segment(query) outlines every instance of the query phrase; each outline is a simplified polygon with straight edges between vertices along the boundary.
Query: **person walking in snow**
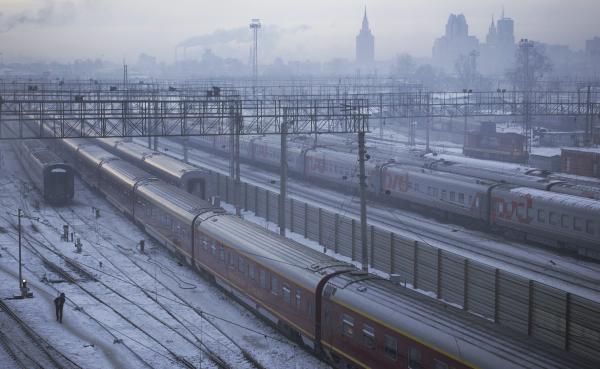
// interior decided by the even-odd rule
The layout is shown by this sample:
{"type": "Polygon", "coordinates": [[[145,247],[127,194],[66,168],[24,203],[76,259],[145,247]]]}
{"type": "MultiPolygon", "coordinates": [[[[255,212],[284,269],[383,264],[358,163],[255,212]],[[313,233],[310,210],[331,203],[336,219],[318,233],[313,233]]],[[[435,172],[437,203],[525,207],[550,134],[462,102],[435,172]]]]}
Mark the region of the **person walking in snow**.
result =
{"type": "Polygon", "coordinates": [[[56,320],[62,324],[63,311],[63,307],[65,302],[65,294],[61,293],[59,297],[55,298],[54,301],[56,312],[56,320]]]}

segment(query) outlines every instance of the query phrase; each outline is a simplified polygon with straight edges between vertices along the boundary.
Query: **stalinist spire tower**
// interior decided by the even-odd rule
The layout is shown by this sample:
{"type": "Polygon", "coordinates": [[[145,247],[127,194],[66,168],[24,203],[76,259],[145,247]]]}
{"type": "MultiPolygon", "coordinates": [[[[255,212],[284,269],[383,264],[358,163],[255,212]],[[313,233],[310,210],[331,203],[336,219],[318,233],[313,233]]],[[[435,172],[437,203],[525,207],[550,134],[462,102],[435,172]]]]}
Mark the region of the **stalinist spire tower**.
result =
{"type": "Polygon", "coordinates": [[[357,64],[366,66],[374,64],[374,37],[369,27],[369,23],[367,17],[366,6],[365,8],[364,15],[360,32],[356,38],[356,60],[357,64]]]}

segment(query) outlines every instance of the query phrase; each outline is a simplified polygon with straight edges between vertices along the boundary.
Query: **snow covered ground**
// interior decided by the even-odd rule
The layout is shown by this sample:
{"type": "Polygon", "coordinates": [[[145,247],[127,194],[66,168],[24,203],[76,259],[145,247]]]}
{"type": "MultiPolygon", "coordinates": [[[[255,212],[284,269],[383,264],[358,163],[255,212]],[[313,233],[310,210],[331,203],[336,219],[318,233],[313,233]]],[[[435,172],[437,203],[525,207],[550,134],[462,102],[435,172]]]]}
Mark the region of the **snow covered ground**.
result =
{"type": "MultiPolygon", "coordinates": [[[[244,357],[243,351],[267,368],[323,368],[328,367],[307,352],[293,344],[182,263],[173,255],[157,244],[100,196],[77,180],[75,202],[71,207],[55,208],[44,205],[36,191],[32,190],[9,145],[2,142],[0,148],[5,158],[0,172],[0,201],[3,211],[0,218],[0,298],[28,324],[58,350],[84,368],[162,368],[183,367],[184,362],[198,368],[217,367],[209,355],[217,356],[234,368],[251,368],[255,366],[244,357]],[[23,208],[25,214],[39,220],[23,219],[23,277],[27,280],[35,298],[23,300],[8,300],[18,289],[17,244],[14,226],[17,208],[23,208]],[[73,243],[59,240],[63,224],[67,224],[83,244],[83,253],[76,253],[73,243]],[[62,291],[67,297],[63,325],[55,322],[53,299],[62,291]],[[137,246],[141,239],[146,240],[145,253],[141,252],[137,246]],[[92,207],[100,209],[100,217],[96,218],[92,207]],[[77,283],[68,283],[70,277],[77,283]],[[62,272],[52,268],[57,265],[62,272]]],[[[0,348],[0,362],[5,363],[6,353],[0,348]]],[[[0,314],[0,325],[7,320],[0,314]]]]}

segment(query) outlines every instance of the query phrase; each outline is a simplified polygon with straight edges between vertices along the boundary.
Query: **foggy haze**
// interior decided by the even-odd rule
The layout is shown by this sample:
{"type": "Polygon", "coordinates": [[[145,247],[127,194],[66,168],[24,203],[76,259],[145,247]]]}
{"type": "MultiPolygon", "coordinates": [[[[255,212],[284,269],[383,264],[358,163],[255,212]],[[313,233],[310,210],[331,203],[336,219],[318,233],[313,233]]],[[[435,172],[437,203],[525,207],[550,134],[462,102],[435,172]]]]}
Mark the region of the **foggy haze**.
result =
{"type": "Polygon", "coordinates": [[[141,52],[156,56],[159,61],[173,62],[177,45],[198,45],[188,50],[188,54],[198,58],[205,48],[211,48],[218,56],[237,58],[245,62],[249,56],[250,42],[248,23],[251,18],[260,18],[264,25],[260,38],[265,43],[259,53],[266,63],[278,57],[288,60],[303,60],[324,61],[337,57],[353,59],[354,53],[354,38],[359,30],[364,6],[366,5],[371,29],[376,38],[375,55],[376,60],[387,60],[404,51],[418,57],[430,57],[434,40],[442,35],[449,13],[464,14],[469,26],[469,33],[484,41],[492,16],[500,17],[503,5],[507,16],[515,20],[515,38],[528,38],[554,44],[568,45],[575,50],[584,49],[584,41],[600,34],[597,16],[600,12],[600,2],[593,0],[576,0],[568,2],[558,0],[506,1],[440,1],[354,0],[254,1],[226,0],[217,2],[186,0],[160,1],[156,0],[69,0],[2,0],[0,7],[0,50],[6,61],[23,59],[67,61],[77,58],[102,58],[114,61],[134,60],[141,52]]]}

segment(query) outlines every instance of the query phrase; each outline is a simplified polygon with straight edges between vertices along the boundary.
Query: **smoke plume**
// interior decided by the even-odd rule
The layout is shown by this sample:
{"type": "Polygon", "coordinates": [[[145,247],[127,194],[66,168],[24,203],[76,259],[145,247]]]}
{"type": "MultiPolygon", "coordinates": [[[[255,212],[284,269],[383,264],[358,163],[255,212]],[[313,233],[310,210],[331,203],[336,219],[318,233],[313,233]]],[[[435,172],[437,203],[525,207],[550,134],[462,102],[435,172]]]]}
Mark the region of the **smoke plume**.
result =
{"type": "Polygon", "coordinates": [[[7,15],[0,13],[0,32],[7,32],[21,25],[32,24],[36,25],[53,24],[59,24],[68,22],[76,16],[78,6],[71,1],[62,1],[46,0],[41,8],[34,10],[26,10],[17,14],[7,15]]]}

